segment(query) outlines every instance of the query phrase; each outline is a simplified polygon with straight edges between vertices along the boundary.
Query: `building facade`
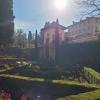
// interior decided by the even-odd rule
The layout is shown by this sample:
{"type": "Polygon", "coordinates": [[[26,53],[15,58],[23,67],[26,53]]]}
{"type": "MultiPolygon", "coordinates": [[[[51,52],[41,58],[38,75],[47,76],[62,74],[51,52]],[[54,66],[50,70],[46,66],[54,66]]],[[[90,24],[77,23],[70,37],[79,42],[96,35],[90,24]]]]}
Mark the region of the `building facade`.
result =
{"type": "Polygon", "coordinates": [[[0,47],[4,46],[2,47],[4,47],[9,45],[12,41],[12,37],[14,32],[14,23],[13,8],[13,0],[0,0],[0,47]],[[7,45],[5,44],[7,43],[7,45]],[[5,42],[6,40],[6,43],[5,42]]]}
{"type": "Polygon", "coordinates": [[[73,25],[66,27],[63,26],[59,24],[59,21],[57,20],[51,23],[50,22],[46,22],[44,26],[41,30],[41,34],[42,44],[40,51],[40,59],[43,60],[53,61],[59,63],[60,61],[61,55],[63,50],[62,50],[64,46],[67,46],[66,43],[69,44],[84,42],[92,41],[94,40],[98,40],[98,36],[100,36],[100,18],[93,17],[89,17],[89,18],[84,19],[86,20],[82,20],[79,22],[74,22],[73,25]],[[64,45],[61,44],[64,43],[64,45]]]}
{"type": "Polygon", "coordinates": [[[51,61],[55,61],[56,57],[56,49],[57,45],[59,45],[64,42],[65,34],[64,30],[67,28],[59,24],[58,18],[57,20],[51,23],[50,22],[46,22],[44,28],[41,29],[41,35],[43,48],[42,51],[43,49],[42,53],[42,57],[44,57],[41,59],[45,58],[43,59],[47,59],[51,61]]]}
{"type": "Polygon", "coordinates": [[[88,17],[84,20],[80,20],[80,22],[73,22],[73,24],[72,25],[67,27],[68,29],[68,34],[66,34],[70,36],[68,37],[73,37],[74,38],[81,35],[95,35],[100,34],[100,18],[92,17],[88,17]]]}

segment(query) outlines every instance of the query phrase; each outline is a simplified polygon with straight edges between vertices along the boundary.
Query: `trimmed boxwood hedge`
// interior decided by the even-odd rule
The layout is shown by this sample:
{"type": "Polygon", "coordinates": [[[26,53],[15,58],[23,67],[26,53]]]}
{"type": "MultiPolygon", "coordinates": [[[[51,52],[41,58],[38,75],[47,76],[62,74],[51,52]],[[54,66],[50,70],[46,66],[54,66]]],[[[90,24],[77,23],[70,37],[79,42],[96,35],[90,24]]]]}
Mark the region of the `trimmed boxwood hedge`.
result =
{"type": "Polygon", "coordinates": [[[88,83],[96,84],[100,85],[100,73],[97,72],[91,68],[85,67],[84,68],[84,74],[85,78],[90,82],[88,83]]]}

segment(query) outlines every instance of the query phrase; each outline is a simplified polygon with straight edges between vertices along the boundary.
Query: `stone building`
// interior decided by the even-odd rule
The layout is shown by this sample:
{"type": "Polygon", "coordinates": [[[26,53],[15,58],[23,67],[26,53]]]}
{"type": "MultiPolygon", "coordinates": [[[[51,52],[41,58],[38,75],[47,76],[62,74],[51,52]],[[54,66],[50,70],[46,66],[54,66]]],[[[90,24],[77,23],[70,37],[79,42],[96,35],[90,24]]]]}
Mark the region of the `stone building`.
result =
{"type": "Polygon", "coordinates": [[[56,53],[57,53],[56,49],[57,45],[59,45],[64,42],[65,36],[65,32],[63,31],[67,28],[59,24],[58,18],[57,20],[51,23],[50,22],[46,22],[44,28],[41,29],[42,46],[43,46],[41,53],[42,55],[41,54],[42,59],[45,59],[49,61],[55,61],[56,57],[56,53]]]}
{"type": "Polygon", "coordinates": [[[73,22],[73,24],[67,27],[68,31],[66,35],[69,37],[71,37],[76,40],[81,39],[85,37],[85,41],[87,36],[88,38],[91,37],[96,37],[94,36],[100,34],[100,18],[92,17],[88,17],[84,20],[80,20],[80,22],[73,22]]]}
{"type": "Polygon", "coordinates": [[[14,31],[14,23],[13,8],[13,0],[0,0],[0,47],[8,46],[12,41],[12,40],[11,36],[12,38],[14,31]],[[7,43],[7,45],[5,44],[7,43]],[[5,42],[6,40],[6,43],[5,42]]]}

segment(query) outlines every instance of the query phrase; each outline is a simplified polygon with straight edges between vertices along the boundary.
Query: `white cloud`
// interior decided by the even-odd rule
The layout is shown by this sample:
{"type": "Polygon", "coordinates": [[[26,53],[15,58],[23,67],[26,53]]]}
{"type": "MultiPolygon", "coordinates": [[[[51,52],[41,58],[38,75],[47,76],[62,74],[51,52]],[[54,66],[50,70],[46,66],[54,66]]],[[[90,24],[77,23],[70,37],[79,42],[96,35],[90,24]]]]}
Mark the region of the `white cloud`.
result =
{"type": "Polygon", "coordinates": [[[22,21],[18,20],[13,21],[15,22],[15,28],[16,30],[19,29],[27,30],[32,29],[34,25],[33,24],[31,21],[24,21],[20,20],[22,21]]]}

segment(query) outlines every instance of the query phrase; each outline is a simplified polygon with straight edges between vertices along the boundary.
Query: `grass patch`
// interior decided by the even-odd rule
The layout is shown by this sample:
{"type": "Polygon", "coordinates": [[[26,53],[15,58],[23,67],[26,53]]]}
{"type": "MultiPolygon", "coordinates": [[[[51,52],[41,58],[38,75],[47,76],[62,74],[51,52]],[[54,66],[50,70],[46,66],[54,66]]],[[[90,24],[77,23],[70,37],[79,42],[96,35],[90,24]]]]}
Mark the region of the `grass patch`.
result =
{"type": "Polygon", "coordinates": [[[68,84],[72,85],[81,86],[89,88],[95,88],[100,89],[100,85],[91,84],[85,83],[79,83],[74,81],[64,80],[54,80],[51,82],[58,84],[68,84]]]}
{"type": "Polygon", "coordinates": [[[19,58],[7,56],[0,56],[0,60],[20,60],[18,59],[22,60],[26,60],[23,58],[19,58]]]}
{"type": "Polygon", "coordinates": [[[100,90],[97,90],[95,91],[83,93],[76,95],[69,96],[64,98],[56,99],[59,100],[100,100],[100,90]]]}
{"type": "Polygon", "coordinates": [[[44,81],[50,82],[54,84],[58,84],[69,85],[73,85],[85,87],[89,88],[93,88],[100,89],[100,85],[91,84],[85,83],[79,83],[74,81],[64,80],[50,80],[50,81],[43,78],[40,78],[36,77],[38,78],[27,77],[16,75],[5,74],[1,74],[0,77],[5,78],[9,78],[22,80],[31,81],[35,81],[46,82],[44,81]]]}
{"type": "Polygon", "coordinates": [[[41,78],[37,78],[27,77],[16,75],[5,74],[1,74],[0,77],[7,78],[12,78],[21,80],[32,81],[39,81],[43,82],[45,80],[41,78]]]}

